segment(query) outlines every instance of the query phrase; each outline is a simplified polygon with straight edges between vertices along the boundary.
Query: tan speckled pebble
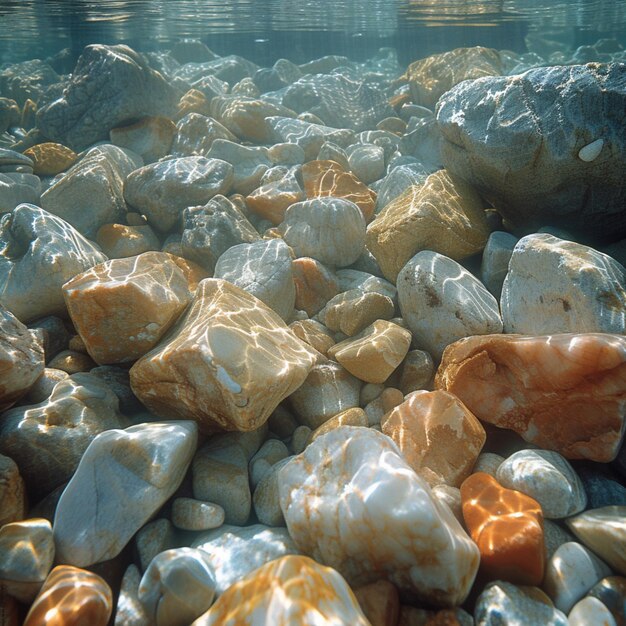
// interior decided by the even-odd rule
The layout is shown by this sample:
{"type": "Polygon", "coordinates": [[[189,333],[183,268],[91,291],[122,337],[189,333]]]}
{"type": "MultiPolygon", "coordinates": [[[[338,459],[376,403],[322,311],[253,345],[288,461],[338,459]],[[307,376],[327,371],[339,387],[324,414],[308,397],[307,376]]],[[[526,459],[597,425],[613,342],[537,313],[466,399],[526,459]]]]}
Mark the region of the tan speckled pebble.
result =
{"type": "Polygon", "coordinates": [[[172,522],[178,529],[193,531],[207,530],[216,528],[223,524],[225,515],[223,508],[219,505],[190,498],[176,498],[172,505],[172,522]]]}

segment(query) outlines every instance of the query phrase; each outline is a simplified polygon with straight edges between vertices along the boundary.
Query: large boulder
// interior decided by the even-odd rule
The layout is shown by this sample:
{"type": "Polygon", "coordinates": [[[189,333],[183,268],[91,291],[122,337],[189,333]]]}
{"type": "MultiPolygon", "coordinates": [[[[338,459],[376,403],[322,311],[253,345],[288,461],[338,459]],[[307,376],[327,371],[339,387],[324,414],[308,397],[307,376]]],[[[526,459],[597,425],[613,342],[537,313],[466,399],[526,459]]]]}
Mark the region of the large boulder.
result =
{"type": "Polygon", "coordinates": [[[37,116],[37,125],[44,136],[80,151],[98,140],[106,139],[111,129],[148,115],[159,115],[170,116],[175,113],[178,100],[178,95],[159,73],[150,68],[144,57],[125,45],[110,46],[95,44],[86,47],[78,60],[71,79],[62,96],[41,109],[37,116]]]}
{"type": "Polygon", "coordinates": [[[524,231],[531,231],[540,225],[551,224],[598,239],[617,238],[626,236],[626,188],[624,174],[626,163],[626,63],[612,63],[535,68],[520,75],[486,77],[461,83],[442,96],[438,104],[437,120],[443,136],[442,155],[445,168],[475,186],[513,226],[524,231]]]}

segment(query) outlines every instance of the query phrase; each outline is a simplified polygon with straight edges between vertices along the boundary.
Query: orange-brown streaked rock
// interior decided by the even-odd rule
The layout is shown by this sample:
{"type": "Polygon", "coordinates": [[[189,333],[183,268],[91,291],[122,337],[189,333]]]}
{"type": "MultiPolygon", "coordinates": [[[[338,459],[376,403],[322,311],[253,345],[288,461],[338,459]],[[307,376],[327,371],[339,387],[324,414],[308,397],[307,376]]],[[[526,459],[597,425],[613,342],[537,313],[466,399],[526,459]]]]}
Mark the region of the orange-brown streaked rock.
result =
{"type": "Polygon", "coordinates": [[[63,350],[49,361],[49,368],[63,371],[70,375],[81,372],[87,372],[97,365],[92,358],[87,354],[73,350],[63,350]]]}
{"type": "Polygon", "coordinates": [[[453,392],[482,421],[515,431],[526,440],[542,448],[556,451],[569,459],[587,459],[599,462],[609,462],[617,455],[625,430],[624,409],[626,398],[626,337],[610,334],[585,333],[536,336],[514,335],[489,335],[468,337],[451,345],[445,350],[435,381],[435,387],[453,392]]]}
{"type": "Polygon", "coordinates": [[[81,626],[85,624],[92,626],[106,626],[112,611],[113,601],[111,589],[101,577],[91,572],[71,566],[59,565],[50,572],[39,594],[34,601],[26,618],[23,626],[81,626]]]}
{"type": "Polygon", "coordinates": [[[326,304],[329,300],[339,293],[339,282],[333,272],[320,262],[310,257],[302,257],[294,260],[292,264],[296,293],[296,300],[295,305],[296,309],[305,311],[310,316],[317,314],[326,304]]]}
{"type": "Polygon", "coordinates": [[[10,457],[0,454],[0,527],[12,522],[21,521],[25,517],[27,509],[27,504],[24,481],[20,474],[18,466],[10,457]]]}
{"type": "Polygon", "coordinates": [[[246,204],[250,211],[276,225],[280,224],[283,221],[285,213],[288,207],[297,202],[303,201],[306,197],[299,184],[296,178],[293,174],[289,173],[280,179],[263,185],[251,192],[246,198],[246,204]]]}
{"type": "Polygon", "coordinates": [[[499,75],[503,73],[502,63],[499,52],[494,49],[477,46],[466,48],[457,48],[450,51],[430,56],[411,63],[408,68],[405,77],[408,81],[412,99],[416,103],[433,109],[441,95],[463,80],[475,79],[485,76],[499,75]]]}
{"type": "Polygon", "coordinates": [[[490,233],[481,198],[473,188],[463,181],[450,175],[446,170],[440,170],[430,175],[422,185],[412,185],[387,205],[368,226],[366,238],[367,247],[375,257],[386,278],[394,282],[403,266],[419,251],[432,250],[458,261],[483,250],[490,233]]]}
{"type": "Polygon", "coordinates": [[[63,291],[70,316],[90,355],[99,364],[107,364],[133,361],[142,356],[156,345],[177,319],[191,300],[192,296],[186,276],[172,255],[160,252],[148,252],[137,256],[111,260],[96,266],[65,283],[63,291]]]}
{"type": "Polygon", "coordinates": [[[140,155],[146,164],[154,162],[170,153],[171,148],[177,129],[173,121],[168,118],[159,116],[147,116],[130,125],[110,129],[110,142],[120,147],[129,149],[140,155]]]}
{"type": "Polygon", "coordinates": [[[328,349],[335,344],[333,334],[321,323],[311,319],[299,320],[292,322],[289,326],[296,336],[297,336],[323,355],[327,356],[328,349]]]}
{"type": "Polygon", "coordinates": [[[40,176],[53,176],[68,169],[78,158],[76,153],[69,148],[61,144],[52,142],[45,142],[31,147],[24,151],[24,154],[33,160],[33,173],[40,176]]]}
{"type": "Polygon", "coordinates": [[[302,173],[305,194],[308,199],[323,196],[339,197],[353,202],[360,208],[366,222],[370,222],[374,214],[377,194],[360,181],[350,172],[345,171],[337,162],[329,160],[314,160],[304,164],[302,168],[302,173]]]}
{"type": "Polygon", "coordinates": [[[456,396],[446,391],[438,390],[433,392],[423,391],[415,391],[401,404],[393,409],[381,422],[382,432],[394,439],[410,466],[432,486],[444,483],[457,488],[469,475],[486,439],[486,433],[479,421],[456,396]]]}
{"type": "Polygon", "coordinates": [[[120,258],[125,258],[138,255],[150,251],[159,251],[161,247],[160,241],[152,229],[149,225],[134,226],[112,223],[102,225],[96,234],[96,241],[104,253],[109,259],[120,258]]]}
{"type": "Polygon", "coordinates": [[[228,588],[206,613],[193,622],[192,626],[221,626],[234,623],[238,626],[274,626],[291,624],[301,626],[332,626],[336,624],[349,624],[353,626],[370,626],[349,586],[339,573],[330,567],[326,567],[305,556],[288,555],[270,562],[255,570],[228,588]]]}
{"type": "Polygon", "coordinates": [[[357,335],[334,345],[328,351],[328,356],[336,360],[352,374],[361,380],[371,383],[383,383],[400,364],[408,352],[411,341],[411,332],[389,321],[378,319],[357,335]]]}
{"type": "Polygon", "coordinates": [[[315,429],[311,434],[309,443],[313,442],[317,438],[330,431],[341,426],[347,426],[368,427],[369,425],[367,416],[364,410],[359,407],[353,407],[343,411],[332,417],[315,429]]]}
{"type": "Polygon", "coordinates": [[[210,100],[201,91],[194,89],[189,89],[181,98],[179,102],[176,116],[176,120],[180,120],[188,114],[191,113],[198,113],[202,115],[209,116],[211,115],[210,106],[210,100]]]}
{"type": "Polygon", "coordinates": [[[131,385],[138,398],[154,413],[164,417],[196,420],[200,428],[209,432],[221,429],[247,431],[260,427],[280,402],[302,384],[319,356],[312,348],[295,336],[278,315],[254,296],[221,279],[205,279],[199,285],[191,305],[167,339],[135,363],[130,372],[131,385]]]}
{"type": "Polygon", "coordinates": [[[462,511],[465,522],[472,538],[479,548],[481,557],[481,570],[489,580],[502,580],[521,585],[539,585],[543,579],[545,562],[545,547],[541,506],[533,499],[517,491],[503,488],[491,475],[479,472],[468,477],[461,486],[462,511]]]}
{"type": "Polygon", "coordinates": [[[400,605],[399,595],[395,586],[391,583],[385,580],[381,580],[376,582],[361,586],[353,590],[361,608],[372,626],[396,626],[399,617],[400,605]]]}

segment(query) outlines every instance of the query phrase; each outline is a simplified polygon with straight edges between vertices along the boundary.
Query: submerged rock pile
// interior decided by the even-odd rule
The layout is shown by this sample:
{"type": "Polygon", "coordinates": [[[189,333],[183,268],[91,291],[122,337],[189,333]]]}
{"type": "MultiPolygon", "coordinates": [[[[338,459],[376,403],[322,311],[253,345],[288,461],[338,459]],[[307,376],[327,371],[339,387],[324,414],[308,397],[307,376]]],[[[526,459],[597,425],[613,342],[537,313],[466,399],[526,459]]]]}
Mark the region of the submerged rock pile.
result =
{"type": "Polygon", "coordinates": [[[3,626],[91,626],[375,625],[626,624],[626,268],[626,54],[599,46],[596,63],[577,65],[578,51],[552,59],[476,47],[416,60],[404,73],[390,49],[362,64],[327,56],[299,66],[283,58],[267,69],[238,56],[219,57],[198,41],[178,43],[172,51],[144,55],[122,46],[88,45],[70,75],[59,75],[42,60],[5,67],[0,74],[0,614],[3,626]]]}

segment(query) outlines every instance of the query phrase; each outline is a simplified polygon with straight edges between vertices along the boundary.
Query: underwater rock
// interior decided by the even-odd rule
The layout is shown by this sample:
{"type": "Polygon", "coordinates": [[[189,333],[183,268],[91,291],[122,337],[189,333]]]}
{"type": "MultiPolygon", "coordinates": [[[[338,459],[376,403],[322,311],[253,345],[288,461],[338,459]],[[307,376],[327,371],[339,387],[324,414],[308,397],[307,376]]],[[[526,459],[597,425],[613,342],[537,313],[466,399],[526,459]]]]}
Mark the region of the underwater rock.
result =
{"type": "Polygon", "coordinates": [[[174,123],[166,117],[148,116],[132,124],[118,127],[111,129],[109,135],[112,144],[128,149],[141,156],[145,164],[149,164],[169,154],[176,130],[174,123]]]}
{"type": "Polygon", "coordinates": [[[50,142],[45,142],[34,146],[24,151],[25,155],[32,159],[33,163],[33,173],[40,176],[56,175],[72,166],[78,157],[74,151],[61,144],[50,142]]]}
{"type": "Polygon", "coordinates": [[[0,215],[10,212],[20,204],[31,204],[38,205],[40,202],[41,190],[41,181],[39,177],[33,174],[16,172],[7,172],[5,173],[0,173],[0,215]]]}
{"type": "Polygon", "coordinates": [[[172,157],[201,156],[206,157],[215,139],[225,139],[236,143],[237,138],[225,127],[218,121],[199,113],[191,112],[180,119],[176,125],[176,132],[171,147],[171,153],[172,157]]]}

